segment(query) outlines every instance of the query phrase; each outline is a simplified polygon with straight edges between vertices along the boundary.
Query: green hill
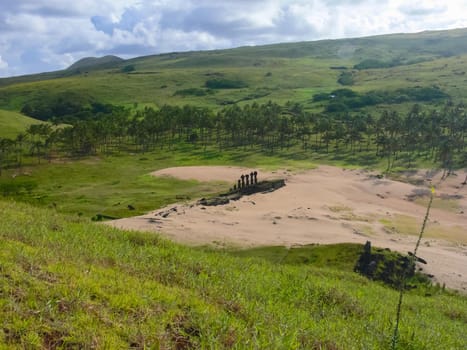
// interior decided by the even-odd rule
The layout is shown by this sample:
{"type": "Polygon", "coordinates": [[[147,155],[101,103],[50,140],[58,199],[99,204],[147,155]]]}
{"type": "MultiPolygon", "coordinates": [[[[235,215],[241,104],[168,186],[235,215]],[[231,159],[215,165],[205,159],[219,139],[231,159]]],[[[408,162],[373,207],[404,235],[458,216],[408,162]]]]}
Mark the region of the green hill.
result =
{"type": "Polygon", "coordinates": [[[70,66],[66,70],[76,70],[85,69],[110,68],[125,60],[121,58],[116,56],[108,55],[103,57],[98,58],[94,57],[89,57],[81,59],[70,66]]]}
{"type": "Polygon", "coordinates": [[[465,70],[467,59],[467,29],[426,32],[415,34],[396,34],[362,38],[281,44],[209,51],[173,53],[122,60],[112,56],[82,59],[67,70],[29,76],[0,79],[0,107],[19,110],[29,101],[59,94],[65,91],[92,95],[98,102],[132,106],[136,103],[141,105],[186,104],[186,103],[219,108],[227,104],[275,101],[282,104],[288,100],[303,103],[311,110],[322,110],[322,104],[313,102],[313,96],[320,93],[328,93],[344,86],[361,93],[373,91],[391,91],[402,88],[427,87],[435,86],[454,100],[460,100],[466,95],[465,70]]]}
{"type": "MultiPolygon", "coordinates": [[[[0,347],[5,349],[44,348],[85,348],[112,349],[129,348],[184,349],[205,348],[220,349],[389,349],[398,296],[396,291],[365,279],[357,274],[303,265],[281,265],[258,259],[234,257],[225,252],[184,247],[165,240],[153,234],[121,231],[104,226],[92,224],[77,217],[62,216],[49,209],[45,210],[0,200],[2,219],[0,227],[0,320],[0,347]]],[[[433,289],[430,293],[409,292],[406,296],[399,342],[399,349],[462,349],[466,346],[467,298],[433,289]]]]}
{"type": "Polygon", "coordinates": [[[14,139],[20,132],[25,132],[28,127],[33,124],[38,124],[42,122],[26,116],[17,112],[12,111],[0,110],[0,138],[7,138],[14,139]]]}

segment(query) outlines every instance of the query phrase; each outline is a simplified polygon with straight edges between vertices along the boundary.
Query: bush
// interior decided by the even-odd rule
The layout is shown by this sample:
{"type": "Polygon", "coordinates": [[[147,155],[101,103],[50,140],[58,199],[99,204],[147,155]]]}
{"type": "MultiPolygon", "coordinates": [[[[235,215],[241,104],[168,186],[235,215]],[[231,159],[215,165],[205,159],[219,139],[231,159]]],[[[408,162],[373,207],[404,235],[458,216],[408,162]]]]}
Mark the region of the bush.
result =
{"type": "Polygon", "coordinates": [[[328,94],[324,93],[317,94],[313,96],[313,102],[324,101],[330,101],[326,109],[327,112],[339,112],[346,111],[350,109],[356,109],[368,106],[373,106],[379,104],[394,104],[413,101],[414,102],[427,102],[440,100],[449,98],[450,96],[437,87],[412,87],[388,91],[372,91],[362,94],[349,89],[337,89],[328,94]]]}
{"type": "Polygon", "coordinates": [[[366,69],[389,68],[395,66],[395,64],[391,62],[379,61],[381,60],[373,59],[365,59],[359,63],[354,66],[354,70],[355,69],[361,70],[366,69]]]}
{"type": "Polygon", "coordinates": [[[218,79],[211,79],[206,81],[205,86],[210,89],[235,89],[244,88],[248,86],[246,83],[240,80],[218,79]]]}
{"type": "Polygon", "coordinates": [[[0,193],[4,196],[19,195],[23,193],[27,193],[29,194],[38,186],[37,182],[32,180],[16,178],[12,180],[4,180],[0,182],[0,193]]]}
{"type": "Polygon", "coordinates": [[[174,93],[174,96],[205,96],[213,93],[213,91],[208,89],[192,88],[186,88],[188,89],[178,90],[174,93]]]}
{"type": "Polygon", "coordinates": [[[59,94],[44,97],[42,96],[27,102],[21,110],[22,113],[33,118],[45,121],[54,119],[59,122],[72,123],[73,121],[92,118],[97,114],[111,114],[121,109],[121,107],[102,103],[95,101],[93,97],[85,94],[74,92],[64,92],[59,94]]]}
{"type": "Polygon", "coordinates": [[[345,98],[343,97],[349,98],[359,95],[354,91],[350,89],[344,88],[342,89],[333,90],[330,94],[331,96],[335,96],[332,98],[345,98]]]}
{"type": "Polygon", "coordinates": [[[313,96],[313,101],[316,102],[322,101],[326,101],[330,99],[330,94],[328,93],[319,93],[314,95],[313,96]]]}
{"type": "Polygon", "coordinates": [[[332,113],[337,112],[345,112],[349,110],[348,106],[344,103],[336,101],[332,101],[334,102],[329,103],[327,107],[326,108],[326,112],[332,113]]]}
{"type": "Polygon", "coordinates": [[[124,66],[121,70],[122,73],[129,73],[135,71],[135,69],[134,65],[128,65],[124,66]]]}
{"type": "Polygon", "coordinates": [[[339,77],[338,79],[338,83],[342,85],[353,85],[354,83],[353,74],[350,72],[342,72],[339,77]]]}
{"type": "Polygon", "coordinates": [[[54,117],[62,117],[62,116],[75,114],[90,106],[93,101],[91,97],[74,92],[64,92],[59,94],[50,96],[40,96],[26,103],[21,110],[22,113],[29,116],[37,119],[46,121],[54,117]]]}

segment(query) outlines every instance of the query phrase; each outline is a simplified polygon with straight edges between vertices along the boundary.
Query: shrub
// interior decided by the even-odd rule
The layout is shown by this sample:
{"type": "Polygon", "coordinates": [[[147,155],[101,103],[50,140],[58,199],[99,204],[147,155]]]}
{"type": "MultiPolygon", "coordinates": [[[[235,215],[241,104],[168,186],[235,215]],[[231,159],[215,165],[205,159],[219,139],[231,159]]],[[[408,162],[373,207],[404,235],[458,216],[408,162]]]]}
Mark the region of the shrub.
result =
{"type": "Polygon", "coordinates": [[[353,85],[354,83],[353,75],[352,72],[342,72],[339,77],[338,79],[338,83],[342,85],[353,85]]]}
{"type": "Polygon", "coordinates": [[[23,193],[31,193],[38,185],[36,181],[25,179],[27,180],[17,178],[12,180],[4,180],[0,182],[0,193],[4,196],[19,195],[23,193]]]}
{"type": "Polygon", "coordinates": [[[220,79],[211,79],[206,81],[205,86],[210,89],[235,89],[244,88],[248,86],[245,82],[240,80],[220,79]]]}
{"type": "Polygon", "coordinates": [[[174,96],[205,96],[213,93],[213,91],[208,89],[192,88],[186,88],[188,89],[178,90],[174,93],[174,96]]]}
{"type": "Polygon", "coordinates": [[[325,101],[330,99],[330,94],[328,93],[320,93],[313,95],[313,100],[314,102],[325,101]]]}
{"type": "Polygon", "coordinates": [[[413,101],[414,102],[427,102],[440,100],[449,98],[449,95],[437,87],[414,87],[399,89],[391,91],[372,91],[361,94],[349,89],[337,89],[328,94],[324,93],[317,94],[313,96],[313,102],[324,101],[330,101],[326,109],[327,112],[341,112],[350,109],[356,109],[379,104],[394,104],[413,101]]]}
{"type": "Polygon", "coordinates": [[[375,59],[365,59],[359,63],[354,66],[354,69],[362,70],[365,69],[387,68],[392,67],[391,63],[382,61],[375,59]]]}
{"type": "Polygon", "coordinates": [[[128,65],[124,66],[121,70],[122,73],[129,73],[135,71],[135,69],[134,65],[128,65]]]}

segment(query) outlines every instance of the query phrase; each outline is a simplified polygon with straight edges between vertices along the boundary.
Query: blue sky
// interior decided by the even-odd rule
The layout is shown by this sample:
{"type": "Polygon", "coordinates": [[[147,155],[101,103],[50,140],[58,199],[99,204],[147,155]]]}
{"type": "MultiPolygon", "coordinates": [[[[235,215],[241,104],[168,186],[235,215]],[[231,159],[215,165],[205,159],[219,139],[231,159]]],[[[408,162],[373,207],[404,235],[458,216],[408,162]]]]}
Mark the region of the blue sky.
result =
{"type": "Polygon", "coordinates": [[[42,72],[66,68],[80,58],[113,54],[124,58],[175,51],[220,49],[240,46],[365,36],[382,34],[467,27],[467,0],[449,1],[430,0],[413,2],[396,0],[168,0],[0,0],[0,77],[42,72]]]}

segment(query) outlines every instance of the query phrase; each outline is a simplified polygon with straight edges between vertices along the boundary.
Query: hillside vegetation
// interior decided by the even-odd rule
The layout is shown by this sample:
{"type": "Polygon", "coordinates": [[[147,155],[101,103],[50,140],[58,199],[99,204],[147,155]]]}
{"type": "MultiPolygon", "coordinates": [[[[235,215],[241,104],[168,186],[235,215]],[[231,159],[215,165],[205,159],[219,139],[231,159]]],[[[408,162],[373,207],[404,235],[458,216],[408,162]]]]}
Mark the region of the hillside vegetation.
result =
{"type": "Polygon", "coordinates": [[[16,138],[18,134],[23,133],[32,125],[42,123],[36,119],[29,117],[17,112],[12,111],[0,110],[0,138],[5,138],[12,139],[16,138]]]}
{"type": "MultiPolygon", "coordinates": [[[[180,246],[152,234],[127,232],[89,223],[75,217],[60,216],[52,211],[1,201],[2,224],[0,228],[0,317],[1,321],[0,342],[4,348],[161,348],[190,349],[194,348],[331,349],[387,349],[391,339],[397,295],[396,291],[365,279],[356,274],[301,265],[284,265],[251,258],[235,258],[222,251],[208,251],[180,246]]],[[[461,349],[466,345],[467,298],[435,290],[427,296],[414,291],[407,293],[399,344],[402,349],[461,349]]]]}
{"type": "Polygon", "coordinates": [[[299,102],[314,110],[319,110],[320,106],[311,102],[314,94],[332,91],[344,85],[351,86],[356,92],[389,91],[403,88],[435,86],[456,100],[465,97],[465,67],[467,60],[467,29],[392,35],[353,39],[331,40],[262,46],[198,52],[174,53],[136,58],[122,61],[115,57],[91,58],[83,59],[66,70],[29,76],[0,79],[0,107],[19,110],[31,99],[54,95],[64,91],[72,91],[91,95],[99,102],[131,106],[135,103],[154,106],[191,103],[215,108],[230,103],[254,100],[261,103],[271,100],[281,103],[288,101],[299,102]],[[200,94],[199,90],[193,95],[177,93],[190,89],[202,89],[213,86],[209,94],[200,94]]]}
{"type": "MultiPolygon", "coordinates": [[[[47,110],[65,111],[76,110],[73,114],[63,115],[61,120],[69,125],[54,129],[50,124],[31,125],[23,136],[12,139],[0,138],[0,195],[40,205],[53,205],[61,211],[80,213],[91,217],[101,214],[114,218],[138,214],[177,201],[177,195],[186,198],[227,189],[217,185],[207,188],[194,182],[155,180],[148,173],[166,166],[226,164],[260,167],[270,166],[277,169],[292,166],[307,168],[315,163],[326,162],[345,166],[378,168],[386,172],[437,166],[445,169],[445,175],[467,165],[467,116],[463,105],[446,104],[439,110],[426,111],[416,104],[407,114],[384,112],[376,118],[367,114],[339,114],[319,115],[307,113],[299,104],[278,105],[274,103],[227,107],[215,114],[207,108],[165,106],[159,110],[148,107],[131,117],[126,109],[111,105],[91,104],[86,106],[63,104],[58,99],[56,104],[44,106],[40,104],[29,108],[39,114],[47,110]]],[[[335,100],[341,103],[353,103],[363,97],[342,89],[335,92],[335,100]]]]}

